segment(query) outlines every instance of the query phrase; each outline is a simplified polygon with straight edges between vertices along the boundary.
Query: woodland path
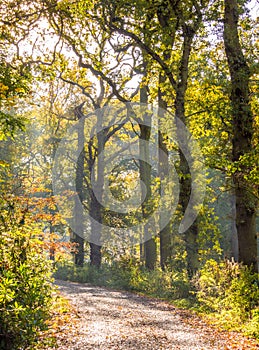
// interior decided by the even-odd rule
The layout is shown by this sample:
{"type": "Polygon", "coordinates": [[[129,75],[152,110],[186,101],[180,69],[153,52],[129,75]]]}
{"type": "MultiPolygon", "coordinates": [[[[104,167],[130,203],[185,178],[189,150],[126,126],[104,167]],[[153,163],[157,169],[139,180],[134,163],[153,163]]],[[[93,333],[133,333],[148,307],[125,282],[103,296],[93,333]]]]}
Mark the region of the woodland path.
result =
{"type": "Polygon", "coordinates": [[[95,349],[106,350],[110,349],[123,350],[133,349],[142,350],[171,350],[175,349],[186,350],[242,349],[259,349],[256,345],[252,348],[241,335],[224,332],[219,332],[205,324],[205,322],[187,312],[176,308],[170,304],[156,299],[148,298],[124,291],[117,291],[85,284],[68,282],[57,280],[57,284],[61,293],[73,303],[79,320],[75,329],[65,338],[58,339],[58,350],[76,350],[95,349]]]}

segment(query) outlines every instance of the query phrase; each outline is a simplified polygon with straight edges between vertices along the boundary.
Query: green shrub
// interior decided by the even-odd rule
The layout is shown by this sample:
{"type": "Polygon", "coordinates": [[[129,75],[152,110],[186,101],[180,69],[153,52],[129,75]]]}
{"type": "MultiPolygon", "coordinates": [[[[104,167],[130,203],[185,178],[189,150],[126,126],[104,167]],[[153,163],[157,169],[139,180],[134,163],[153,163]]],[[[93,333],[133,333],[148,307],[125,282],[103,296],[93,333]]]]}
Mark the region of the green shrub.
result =
{"type": "Polygon", "coordinates": [[[259,303],[259,293],[258,274],[252,273],[251,269],[241,264],[228,261],[227,260],[219,263],[213,260],[209,260],[199,274],[195,282],[197,290],[197,298],[202,308],[214,314],[218,319],[220,324],[228,328],[240,330],[258,337],[259,321],[258,311],[259,303]]]}
{"type": "Polygon", "coordinates": [[[6,216],[0,224],[1,233],[0,240],[0,349],[10,350],[33,348],[32,344],[36,341],[40,330],[44,329],[51,301],[51,267],[44,256],[40,241],[36,238],[38,231],[33,224],[24,223],[16,224],[6,216]]]}
{"type": "Polygon", "coordinates": [[[247,336],[253,337],[259,339],[259,307],[255,308],[257,309],[252,310],[250,319],[246,322],[243,328],[244,332],[247,336]]]}
{"type": "Polygon", "coordinates": [[[87,264],[83,267],[77,267],[71,262],[65,262],[57,264],[57,270],[54,275],[55,278],[86,283],[90,283],[95,285],[106,286],[113,288],[134,291],[144,293],[151,296],[169,299],[180,299],[190,297],[189,289],[191,288],[186,273],[178,272],[163,271],[159,269],[152,271],[147,270],[135,257],[124,256],[109,264],[104,262],[101,267],[97,269],[87,264]]]}

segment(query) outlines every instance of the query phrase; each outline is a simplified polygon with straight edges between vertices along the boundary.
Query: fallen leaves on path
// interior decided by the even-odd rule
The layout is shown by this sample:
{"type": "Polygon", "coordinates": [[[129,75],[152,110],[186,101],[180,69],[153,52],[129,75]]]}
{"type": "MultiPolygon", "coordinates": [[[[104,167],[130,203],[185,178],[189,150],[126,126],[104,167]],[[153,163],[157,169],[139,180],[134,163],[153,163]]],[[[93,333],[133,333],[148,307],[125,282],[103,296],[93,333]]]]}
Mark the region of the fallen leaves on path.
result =
{"type": "Polygon", "coordinates": [[[56,349],[63,350],[79,350],[95,349],[106,350],[110,349],[123,350],[133,349],[142,350],[217,350],[258,350],[259,346],[256,341],[248,339],[237,333],[231,332],[223,332],[209,325],[205,321],[188,311],[179,309],[166,302],[126,292],[116,291],[100,287],[96,287],[86,284],[57,281],[60,291],[65,298],[71,302],[72,309],[67,301],[52,318],[50,334],[56,338],[56,349]]]}
{"type": "Polygon", "coordinates": [[[225,346],[221,350],[259,350],[259,345],[258,341],[246,337],[240,333],[231,331],[222,330],[211,324],[202,319],[196,315],[191,313],[187,310],[178,310],[179,314],[184,322],[188,323],[194,327],[202,330],[204,334],[208,333],[208,336],[212,334],[216,339],[220,338],[226,342],[225,346]]]}
{"type": "Polygon", "coordinates": [[[42,347],[41,346],[41,350],[49,350],[58,347],[57,343],[66,341],[75,337],[80,337],[80,316],[76,308],[71,301],[63,295],[61,297],[60,292],[57,293],[53,293],[53,301],[51,315],[50,319],[46,322],[47,330],[42,332],[40,338],[41,342],[46,345],[42,347]]]}

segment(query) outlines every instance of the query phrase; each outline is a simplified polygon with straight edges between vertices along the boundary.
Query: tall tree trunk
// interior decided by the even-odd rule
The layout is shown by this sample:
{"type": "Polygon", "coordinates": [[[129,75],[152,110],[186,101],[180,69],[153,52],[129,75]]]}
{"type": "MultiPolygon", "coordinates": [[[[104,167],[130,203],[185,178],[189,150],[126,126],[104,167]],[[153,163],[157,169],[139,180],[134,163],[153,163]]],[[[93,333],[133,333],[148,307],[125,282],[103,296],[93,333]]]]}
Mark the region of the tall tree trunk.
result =
{"type": "Polygon", "coordinates": [[[84,120],[80,118],[83,116],[80,113],[76,115],[82,120],[78,124],[77,134],[78,142],[78,150],[81,151],[77,161],[76,174],[76,180],[75,178],[76,185],[76,189],[80,202],[75,201],[74,214],[75,226],[76,228],[74,232],[72,232],[72,242],[76,244],[76,250],[74,260],[76,266],[83,266],[84,262],[84,240],[82,236],[83,234],[83,203],[82,205],[83,197],[83,192],[84,170],[84,160],[85,156],[84,145],[84,120]],[[81,235],[78,234],[80,231],[81,235]]]}
{"type": "Polygon", "coordinates": [[[101,230],[100,225],[103,221],[102,199],[103,195],[104,179],[104,158],[103,154],[105,143],[105,133],[102,129],[102,115],[98,115],[98,130],[102,130],[97,133],[97,167],[96,181],[97,185],[95,188],[95,192],[98,192],[96,197],[94,192],[92,191],[91,195],[90,212],[90,216],[93,220],[91,222],[91,235],[95,238],[91,240],[90,247],[90,264],[98,268],[101,266],[101,261],[102,257],[101,248],[102,234],[101,230]]]}
{"type": "MultiPolygon", "coordinates": [[[[171,256],[171,221],[166,226],[160,229],[160,265],[163,271],[169,266],[171,256]]],[[[161,182],[162,182],[167,178],[168,174],[169,161],[168,160],[168,151],[166,145],[164,141],[164,137],[159,130],[158,140],[159,146],[159,174],[161,182]]],[[[161,122],[162,119],[165,118],[164,114],[167,110],[167,105],[164,94],[162,88],[166,80],[166,76],[160,72],[159,78],[158,101],[158,105],[161,110],[159,110],[159,121],[161,122]]]]}
{"type": "MultiPolygon", "coordinates": [[[[140,124],[140,137],[139,141],[140,163],[140,179],[144,184],[146,188],[146,196],[142,203],[142,214],[144,220],[149,217],[152,208],[150,208],[151,204],[150,202],[151,198],[151,170],[149,148],[149,143],[151,132],[151,123],[150,116],[147,116],[148,120],[143,120],[144,124],[140,124]],[[141,160],[145,158],[145,161],[141,160]]],[[[144,247],[145,265],[149,270],[154,270],[157,258],[157,250],[155,238],[147,239],[146,241],[146,237],[149,237],[150,233],[148,230],[147,224],[144,227],[144,240],[145,238],[144,247]]],[[[147,104],[148,102],[148,96],[147,89],[145,86],[140,89],[140,102],[147,104]]]]}
{"type": "Polygon", "coordinates": [[[99,225],[102,221],[102,212],[100,203],[99,203],[97,198],[96,198],[94,193],[92,191],[91,196],[90,208],[91,228],[90,249],[90,265],[99,268],[101,265],[102,254],[101,253],[101,236],[100,227],[99,225]]]}
{"type": "MultiPolygon", "coordinates": [[[[163,270],[170,265],[171,253],[171,221],[166,226],[160,229],[160,265],[163,270]]],[[[164,135],[159,131],[158,139],[159,147],[159,171],[161,182],[167,178],[168,174],[169,161],[168,160],[168,152],[167,147],[164,141],[164,135]]],[[[160,72],[159,75],[158,98],[158,105],[161,109],[159,112],[159,125],[165,117],[164,114],[167,110],[166,94],[163,88],[166,82],[167,78],[165,72],[160,72]]],[[[170,23],[170,17],[167,10],[168,4],[163,0],[158,8],[157,14],[160,25],[164,32],[167,32],[170,24],[172,28],[172,23],[170,23]]],[[[169,38],[167,38],[168,42],[168,46],[163,53],[163,59],[166,63],[170,60],[174,43],[176,30],[180,22],[176,20],[169,38]]]]}
{"type": "MultiPolygon", "coordinates": [[[[174,106],[175,108],[175,115],[186,125],[185,114],[185,96],[187,88],[189,61],[193,39],[202,19],[202,15],[200,5],[194,1],[192,6],[194,7],[196,14],[191,16],[188,25],[185,19],[186,14],[184,13],[180,2],[169,1],[174,19],[173,25],[172,22],[172,18],[168,14],[168,7],[167,2],[161,3],[157,14],[159,22],[162,28],[168,33],[168,27],[171,27],[171,35],[168,44],[168,48],[173,46],[175,38],[176,30],[182,27],[184,40],[182,50],[180,63],[178,73],[176,84],[171,83],[176,95],[174,106]]],[[[180,193],[179,204],[183,213],[184,213],[188,205],[191,189],[191,181],[190,170],[187,161],[184,156],[183,152],[179,149],[180,157],[180,163],[179,170],[182,175],[180,183],[180,193]]],[[[197,239],[198,230],[197,223],[195,223],[185,232],[185,236],[187,255],[187,266],[190,277],[194,273],[198,265],[197,252],[198,254],[197,239]]],[[[162,230],[160,236],[162,244],[161,257],[161,262],[162,268],[166,265],[166,260],[170,255],[170,251],[167,246],[170,246],[170,227],[169,225],[162,230]]],[[[160,91],[159,101],[162,108],[166,109],[167,108],[160,91]]],[[[170,51],[166,50],[164,53],[164,61],[167,61],[170,57],[170,51]]],[[[164,71],[162,76],[160,73],[160,82],[162,85],[165,73],[164,71]]],[[[162,151],[164,148],[162,142],[160,142],[162,151]]],[[[188,140],[181,140],[181,142],[188,142],[188,140]]],[[[177,136],[182,137],[182,135],[177,136]]]]}
{"type": "Polygon", "coordinates": [[[49,255],[50,260],[55,261],[55,250],[54,241],[52,241],[52,237],[51,237],[54,232],[54,228],[52,223],[50,223],[50,234],[51,244],[50,248],[49,255]]]}
{"type": "Polygon", "coordinates": [[[90,213],[91,222],[90,255],[90,265],[99,268],[101,265],[101,260],[102,256],[101,251],[101,236],[100,227],[99,225],[102,221],[102,214],[100,204],[95,196],[95,195],[91,190],[90,213]]]}
{"type": "MultiPolygon", "coordinates": [[[[176,90],[175,109],[176,117],[180,119],[184,123],[186,123],[185,116],[185,96],[187,88],[189,61],[192,45],[192,43],[195,32],[193,28],[185,24],[183,27],[184,38],[181,61],[179,71],[178,81],[176,90]]],[[[189,277],[191,278],[198,268],[198,246],[197,242],[198,228],[197,220],[186,230],[184,238],[186,244],[187,260],[187,268],[189,277]]],[[[190,198],[192,181],[188,162],[180,148],[180,163],[179,167],[180,175],[180,184],[179,203],[184,214],[188,204],[190,198]]],[[[188,140],[182,140],[180,141],[187,145],[187,151],[189,153],[188,140]]],[[[181,133],[177,137],[185,137],[181,133]]]]}
{"type": "Polygon", "coordinates": [[[90,265],[93,266],[97,267],[99,269],[101,265],[102,254],[101,250],[102,246],[94,243],[90,243],[90,265]]]}
{"type": "Polygon", "coordinates": [[[236,218],[236,199],[234,194],[232,194],[231,197],[230,202],[231,200],[231,258],[235,261],[237,262],[239,259],[238,237],[237,233],[236,218]]]}
{"type": "MultiPolygon", "coordinates": [[[[225,0],[224,23],[224,43],[231,79],[232,124],[233,128],[232,147],[232,158],[233,162],[239,162],[243,156],[250,153],[253,149],[252,141],[253,133],[253,116],[250,105],[249,94],[249,85],[250,71],[242,51],[238,31],[238,14],[239,12],[237,0],[225,0]]],[[[252,265],[256,271],[257,266],[257,249],[256,226],[256,217],[257,201],[249,189],[249,184],[245,178],[245,173],[250,170],[239,164],[239,170],[236,170],[233,176],[236,200],[236,220],[239,248],[239,260],[248,265],[252,265]]]]}

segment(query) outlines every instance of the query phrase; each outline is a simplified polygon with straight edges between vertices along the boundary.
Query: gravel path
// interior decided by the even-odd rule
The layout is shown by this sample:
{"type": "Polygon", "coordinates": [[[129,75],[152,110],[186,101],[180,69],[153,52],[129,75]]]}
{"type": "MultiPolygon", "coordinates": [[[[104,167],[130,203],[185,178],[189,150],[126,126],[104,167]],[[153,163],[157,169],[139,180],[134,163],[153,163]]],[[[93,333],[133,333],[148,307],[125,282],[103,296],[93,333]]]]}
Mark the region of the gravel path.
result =
{"type": "MultiPolygon", "coordinates": [[[[183,350],[214,349],[231,349],[227,346],[226,339],[222,339],[221,334],[210,328],[197,318],[197,322],[191,322],[198,327],[189,325],[181,314],[181,310],[175,309],[172,305],[155,299],[151,299],[136,295],[131,293],[111,290],[105,288],[92,286],[87,284],[83,284],[60,281],[56,281],[61,293],[71,300],[76,307],[79,317],[79,329],[67,339],[61,341],[58,348],[60,350],[71,350],[100,349],[104,350],[113,349],[120,349],[155,350],[162,349],[166,350],[179,349],[183,350]]],[[[243,347],[238,347],[235,349],[243,349],[243,347]]]]}

